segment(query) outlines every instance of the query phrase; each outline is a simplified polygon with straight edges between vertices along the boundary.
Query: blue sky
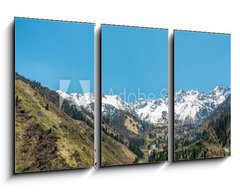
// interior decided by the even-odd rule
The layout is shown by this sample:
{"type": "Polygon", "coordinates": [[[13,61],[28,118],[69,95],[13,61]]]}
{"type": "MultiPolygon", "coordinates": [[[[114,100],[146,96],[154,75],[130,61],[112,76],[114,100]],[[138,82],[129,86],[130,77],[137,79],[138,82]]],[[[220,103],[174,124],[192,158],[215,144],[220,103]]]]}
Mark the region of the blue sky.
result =
{"type": "Polygon", "coordinates": [[[94,86],[93,87],[94,71],[94,24],[55,21],[28,19],[20,18],[16,18],[15,23],[15,34],[16,38],[15,43],[16,71],[20,74],[32,80],[35,80],[41,83],[45,86],[53,90],[59,89],[59,80],[71,80],[68,92],[83,92],[78,80],[90,80],[91,92],[93,92],[94,86]]]}
{"type": "MultiPolygon", "coordinates": [[[[149,98],[152,92],[156,98],[161,97],[160,90],[168,88],[168,31],[164,29],[156,29],[136,27],[117,26],[109,25],[103,25],[102,28],[102,88],[103,94],[109,94],[109,90],[113,90],[112,94],[118,95],[124,92],[123,90],[126,89],[126,93],[128,96],[132,92],[127,101],[132,102],[139,98],[132,95],[138,93],[138,89],[149,98]]],[[[124,99],[127,99],[123,95],[119,95],[124,99]]]]}
{"type": "Polygon", "coordinates": [[[196,89],[204,92],[208,92],[214,88],[218,85],[224,85],[230,87],[230,35],[226,34],[218,34],[197,32],[181,31],[174,31],[174,51],[175,73],[175,90],[183,89],[184,90],[196,89]]]}

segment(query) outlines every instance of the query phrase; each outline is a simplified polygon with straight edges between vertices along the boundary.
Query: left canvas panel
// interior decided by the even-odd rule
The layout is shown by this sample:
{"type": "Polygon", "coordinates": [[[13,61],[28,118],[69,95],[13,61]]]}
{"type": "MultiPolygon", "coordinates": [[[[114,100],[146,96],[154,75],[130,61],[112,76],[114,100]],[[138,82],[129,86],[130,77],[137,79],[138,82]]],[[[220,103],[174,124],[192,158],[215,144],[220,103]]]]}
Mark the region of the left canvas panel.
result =
{"type": "Polygon", "coordinates": [[[15,173],[20,173],[46,171],[87,168],[93,166],[94,158],[94,97],[93,93],[94,87],[93,83],[94,77],[94,24],[88,23],[70,22],[19,18],[15,18],[15,126],[15,173]]]}

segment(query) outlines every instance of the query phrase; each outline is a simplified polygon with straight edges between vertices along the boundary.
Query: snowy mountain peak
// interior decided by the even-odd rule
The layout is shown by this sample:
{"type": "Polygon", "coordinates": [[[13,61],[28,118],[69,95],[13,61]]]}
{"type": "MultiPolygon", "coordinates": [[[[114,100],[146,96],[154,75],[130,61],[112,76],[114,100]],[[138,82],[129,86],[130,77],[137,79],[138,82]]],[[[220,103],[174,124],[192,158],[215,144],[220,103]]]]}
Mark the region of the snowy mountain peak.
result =
{"type": "Polygon", "coordinates": [[[229,91],[230,89],[230,88],[223,85],[219,85],[217,86],[212,90],[215,91],[229,91]]]}
{"type": "Polygon", "coordinates": [[[175,95],[181,95],[186,93],[184,90],[180,89],[180,90],[175,92],[175,95]]]}
{"type": "Polygon", "coordinates": [[[55,91],[58,93],[63,100],[65,99],[69,101],[71,105],[75,105],[80,108],[82,107],[89,111],[93,113],[94,111],[94,94],[90,93],[72,93],[68,94],[60,90],[55,91]]]}
{"type": "Polygon", "coordinates": [[[220,96],[223,95],[221,96],[228,95],[229,95],[230,91],[230,88],[228,87],[222,86],[224,85],[220,85],[218,86],[212,90],[209,94],[215,96],[220,96]]]}
{"type": "Polygon", "coordinates": [[[187,94],[192,95],[198,95],[202,92],[200,92],[196,90],[190,90],[186,92],[187,94]]]}
{"type": "Polygon", "coordinates": [[[128,104],[129,103],[127,103],[120,98],[119,96],[115,95],[106,95],[102,96],[102,103],[104,104],[108,104],[113,106],[118,109],[123,110],[127,107],[129,107],[128,104]]]}
{"type": "Polygon", "coordinates": [[[179,93],[175,95],[175,119],[177,122],[186,123],[200,123],[207,117],[224,101],[225,101],[230,94],[230,88],[220,85],[218,86],[208,93],[204,93],[196,90],[191,90],[186,92],[182,91],[181,92],[182,94],[179,93]]]}

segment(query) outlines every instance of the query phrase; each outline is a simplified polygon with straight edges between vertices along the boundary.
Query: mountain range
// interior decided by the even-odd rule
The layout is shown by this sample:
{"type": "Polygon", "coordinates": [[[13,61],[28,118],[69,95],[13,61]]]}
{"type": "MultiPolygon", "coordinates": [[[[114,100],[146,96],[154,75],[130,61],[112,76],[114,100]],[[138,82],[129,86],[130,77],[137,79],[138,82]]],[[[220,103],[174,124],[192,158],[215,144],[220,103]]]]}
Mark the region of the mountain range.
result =
{"type": "MultiPolygon", "coordinates": [[[[16,172],[24,172],[66,169],[89,167],[93,164],[94,94],[90,93],[83,94],[75,93],[68,94],[61,91],[54,91],[43,86],[38,82],[30,80],[16,73],[16,172]],[[36,144],[31,145],[32,141],[36,144]]],[[[102,166],[157,162],[167,160],[168,156],[168,131],[167,127],[168,119],[168,97],[156,99],[140,99],[132,103],[128,103],[116,95],[102,95],[102,123],[101,152],[102,166]]],[[[229,101],[230,89],[223,86],[218,86],[208,93],[205,93],[194,90],[186,91],[181,90],[175,93],[175,122],[179,125],[176,132],[175,142],[177,159],[214,156],[225,155],[230,149],[230,122],[229,101]],[[182,126],[190,123],[197,125],[195,131],[187,130],[188,126],[182,126]],[[196,150],[191,147],[187,147],[188,144],[194,142],[198,148],[196,150]],[[215,146],[213,147],[207,147],[207,151],[202,149],[207,146],[215,146]],[[200,143],[204,141],[204,145],[200,143]]]]}
{"type": "MultiPolygon", "coordinates": [[[[212,90],[208,93],[203,92],[195,90],[183,91],[185,90],[180,90],[175,93],[174,103],[175,111],[175,124],[179,125],[186,124],[194,124],[198,125],[202,123],[205,118],[212,114],[215,109],[230,95],[230,88],[222,85],[218,85],[212,90]]],[[[148,100],[140,99],[132,103],[128,103],[116,95],[102,95],[102,108],[103,116],[110,117],[114,115],[119,110],[123,111],[142,121],[150,124],[154,126],[166,126],[168,122],[168,97],[161,98],[155,99],[146,99],[148,100]]],[[[67,100],[71,102],[71,104],[76,106],[80,109],[84,109],[93,114],[94,108],[94,95],[91,93],[82,94],[74,93],[68,94],[58,90],[57,92],[63,100],[67,100]]]]}

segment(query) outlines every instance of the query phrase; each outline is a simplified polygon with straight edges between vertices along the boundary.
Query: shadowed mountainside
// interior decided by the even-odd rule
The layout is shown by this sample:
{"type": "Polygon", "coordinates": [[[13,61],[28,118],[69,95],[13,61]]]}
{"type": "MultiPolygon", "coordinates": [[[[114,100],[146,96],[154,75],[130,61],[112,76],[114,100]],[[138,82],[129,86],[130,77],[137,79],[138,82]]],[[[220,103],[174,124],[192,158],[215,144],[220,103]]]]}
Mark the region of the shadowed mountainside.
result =
{"type": "Polygon", "coordinates": [[[231,114],[231,96],[227,96],[229,97],[221,104],[218,107],[200,126],[195,129],[191,130],[184,129],[184,133],[183,131],[181,140],[184,141],[180,144],[179,142],[175,142],[175,147],[178,146],[178,150],[175,150],[175,155],[174,160],[191,160],[195,159],[216,158],[230,156],[231,151],[230,146],[230,136],[231,114]]]}

